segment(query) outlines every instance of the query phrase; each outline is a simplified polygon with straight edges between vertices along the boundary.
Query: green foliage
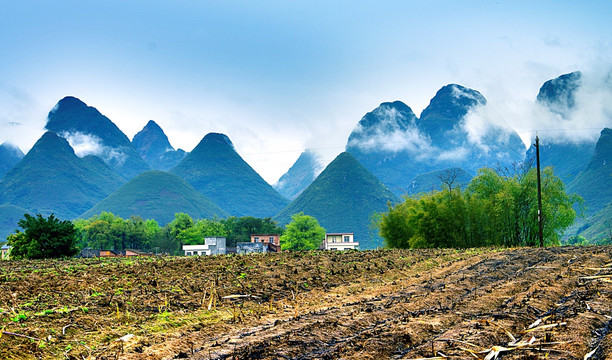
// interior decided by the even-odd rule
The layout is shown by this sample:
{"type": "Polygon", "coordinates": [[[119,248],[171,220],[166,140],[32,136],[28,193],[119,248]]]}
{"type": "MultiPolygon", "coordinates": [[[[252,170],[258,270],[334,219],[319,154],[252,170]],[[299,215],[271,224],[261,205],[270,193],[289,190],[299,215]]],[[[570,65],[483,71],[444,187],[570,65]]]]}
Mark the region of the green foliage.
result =
{"type": "Polygon", "coordinates": [[[25,232],[18,231],[8,237],[8,243],[11,248],[11,258],[16,259],[41,259],[66,257],[75,255],[78,251],[76,246],[77,234],[76,230],[72,222],[66,220],[61,221],[52,214],[46,219],[40,213],[35,217],[24,213],[24,218],[20,220],[18,224],[25,232]]]}
{"type": "Polygon", "coordinates": [[[127,249],[149,249],[152,241],[159,231],[159,225],[155,229],[156,222],[146,221],[138,217],[132,217],[125,220],[109,212],[104,212],[87,220],[79,220],[75,221],[75,225],[78,230],[81,248],[88,248],[121,251],[127,249]]]}
{"type": "Polygon", "coordinates": [[[250,241],[250,235],[256,233],[282,233],[283,229],[269,218],[262,219],[251,217],[231,217],[227,219],[199,219],[195,220],[187,213],[176,213],[173,220],[167,225],[162,228],[156,221],[150,219],[145,221],[138,217],[124,219],[109,212],[103,212],[86,220],[82,219],[74,221],[79,235],[79,247],[120,251],[127,249],[134,249],[149,250],[155,253],[180,254],[182,245],[197,244],[204,244],[204,237],[226,237],[228,247],[234,247],[237,241],[250,241]]]}
{"type": "MultiPolygon", "coordinates": [[[[385,239],[386,245],[393,248],[456,247],[460,248],[492,245],[503,246],[538,246],[537,196],[536,177],[535,169],[516,176],[501,176],[489,168],[480,169],[478,176],[471,181],[466,190],[450,189],[405,199],[402,203],[389,207],[388,211],[381,216],[378,223],[381,236],[385,239]]],[[[558,245],[565,229],[572,224],[577,215],[572,205],[581,203],[579,196],[567,194],[561,180],[553,174],[552,169],[546,168],[542,175],[543,232],[546,245],[558,245]]]]}
{"type": "Polygon", "coordinates": [[[257,218],[248,216],[246,217],[230,217],[225,220],[220,220],[224,224],[227,232],[227,246],[232,247],[236,246],[236,242],[250,242],[250,238],[251,234],[268,234],[272,233],[281,235],[284,231],[284,228],[278,226],[278,224],[270,218],[257,218]]]}
{"type": "Polygon", "coordinates": [[[584,237],[579,235],[575,235],[570,237],[569,237],[566,242],[566,245],[573,245],[578,246],[587,245],[589,244],[588,240],[584,237]]]}
{"type": "Polygon", "coordinates": [[[326,233],[326,230],[320,226],[316,218],[312,217],[301,212],[291,217],[292,221],[286,225],[286,229],[284,233],[280,238],[281,246],[283,250],[314,250],[319,248],[323,241],[326,233]]]}

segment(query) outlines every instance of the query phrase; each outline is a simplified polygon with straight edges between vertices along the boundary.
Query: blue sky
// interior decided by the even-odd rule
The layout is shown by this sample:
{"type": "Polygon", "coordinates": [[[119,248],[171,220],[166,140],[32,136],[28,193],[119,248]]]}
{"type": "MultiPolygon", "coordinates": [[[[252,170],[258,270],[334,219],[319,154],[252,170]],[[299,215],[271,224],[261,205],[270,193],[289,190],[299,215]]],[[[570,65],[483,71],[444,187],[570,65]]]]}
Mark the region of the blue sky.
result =
{"type": "Polygon", "coordinates": [[[481,91],[503,120],[528,139],[530,132],[539,127],[524,108],[533,101],[542,82],[576,69],[597,74],[612,71],[612,1],[190,1],[80,1],[3,1],[0,22],[0,142],[7,140],[20,146],[25,153],[41,135],[47,113],[63,96],[74,95],[112,119],[131,138],[152,118],[165,130],[173,146],[190,151],[206,133],[214,131],[229,135],[241,155],[270,183],[274,183],[292,164],[305,147],[318,148],[328,162],[345,147],[348,136],[361,117],[384,101],[402,100],[419,115],[439,88],[453,82],[481,91]]]}

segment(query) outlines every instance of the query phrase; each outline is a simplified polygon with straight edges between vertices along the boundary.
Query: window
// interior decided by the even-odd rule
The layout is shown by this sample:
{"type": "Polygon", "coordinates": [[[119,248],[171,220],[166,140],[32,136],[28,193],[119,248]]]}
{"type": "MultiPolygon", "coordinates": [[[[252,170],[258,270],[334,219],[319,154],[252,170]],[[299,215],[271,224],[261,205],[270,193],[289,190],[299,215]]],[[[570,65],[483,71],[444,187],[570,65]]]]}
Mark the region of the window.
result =
{"type": "Polygon", "coordinates": [[[335,243],[336,243],[336,236],[332,236],[332,242],[335,243]]]}
{"type": "Polygon", "coordinates": [[[270,243],[274,243],[274,237],[269,237],[269,241],[270,243]]]}
{"type": "Polygon", "coordinates": [[[254,242],[259,242],[259,237],[255,237],[254,240],[254,242]]]}
{"type": "Polygon", "coordinates": [[[344,236],[344,242],[350,242],[350,236],[346,236],[348,235],[344,236]]]}
{"type": "Polygon", "coordinates": [[[185,255],[187,256],[191,256],[192,254],[192,252],[191,251],[187,251],[185,255]]]}

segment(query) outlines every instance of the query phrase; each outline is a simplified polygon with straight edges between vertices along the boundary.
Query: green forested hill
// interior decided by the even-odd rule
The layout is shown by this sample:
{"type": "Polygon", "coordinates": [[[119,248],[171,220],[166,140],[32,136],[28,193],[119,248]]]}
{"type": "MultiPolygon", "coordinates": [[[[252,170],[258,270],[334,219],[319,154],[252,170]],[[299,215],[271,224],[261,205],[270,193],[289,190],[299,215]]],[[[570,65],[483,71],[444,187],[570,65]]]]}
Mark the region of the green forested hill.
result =
{"type": "Polygon", "coordinates": [[[13,169],[8,172],[0,183],[0,204],[9,204],[21,207],[33,213],[39,213],[46,215],[53,213],[60,219],[73,219],[91,207],[117,189],[124,183],[123,179],[115,173],[98,158],[93,156],[78,157],[65,139],[48,130],[25,156],[13,169]]]}
{"type": "Polygon", "coordinates": [[[381,239],[370,230],[371,217],[375,212],[387,211],[387,203],[397,201],[395,197],[379,180],[370,173],[348,152],[344,152],[328,165],[326,169],[294,201],[279,213],[276,218],[281,225],[290,222],[291,215],[301,212],[315,217],[328,232],[353,232],[362,249],[372,249],[383,245],[381,239]]]}
{"type": "Polygon", "coordinates": [[[170,172],[184,179],[196,189],[229,213],[234,216],[251,216],[263,218],[273,216],[286,206],[288,201],[284,198],[257,174],[239,155],[226,135],[214,133],[206,135],[198,145],[175,167],[170,172]]]}
{"type": "Polygon", "coordinates": [[[574,192],[583,197],[586,203],[588,214],[593,214],[602,209],[612,201],[612,129],[606,128],[601,131],[600,137],[596,144],[594,153],[590,161],[586,167],[573,181],[568,188],[570,192],[574,192]]]}
{"type": "Polygon", "coordinates": [[[110,212],[123,218],[128,218],[133,215],[142,217],[144,219],[154,219],[162,226],[173,220],[175,213],[185,213],[196,219],[219,217],[228,217],[227,213],[178,176],[162,171],[148,171],[136,177],[79,217],[84,218],[89,218],[102,212],[110,212]]]}

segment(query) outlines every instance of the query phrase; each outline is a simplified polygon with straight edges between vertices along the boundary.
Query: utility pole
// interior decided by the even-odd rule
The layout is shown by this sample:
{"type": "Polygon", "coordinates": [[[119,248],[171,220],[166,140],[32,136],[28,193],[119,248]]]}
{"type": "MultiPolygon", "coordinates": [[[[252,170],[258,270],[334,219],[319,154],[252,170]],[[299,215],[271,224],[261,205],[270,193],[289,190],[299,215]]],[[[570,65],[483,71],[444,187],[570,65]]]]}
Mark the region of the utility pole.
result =
{"type": "Polygon", "coordinates": [[[538,215],[539,237],[540,247],[544,247],[543,234],[543,221],[541,191],[540,163],[539,146],[539,139],[536,134],[535,143],[536,152],[537,172],[537,184],[538,206],[538,215]]]}

